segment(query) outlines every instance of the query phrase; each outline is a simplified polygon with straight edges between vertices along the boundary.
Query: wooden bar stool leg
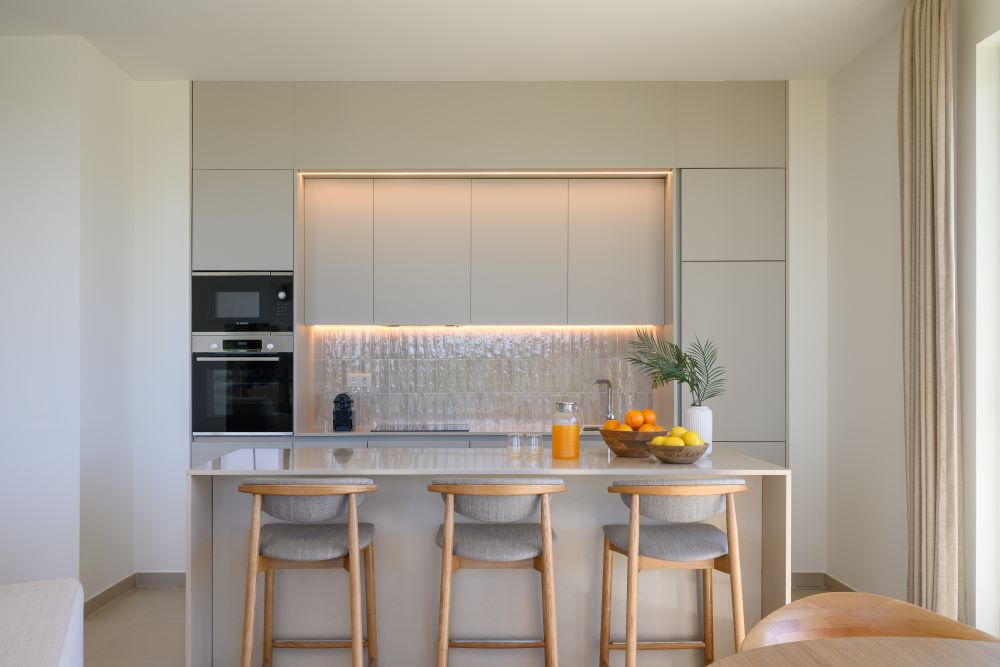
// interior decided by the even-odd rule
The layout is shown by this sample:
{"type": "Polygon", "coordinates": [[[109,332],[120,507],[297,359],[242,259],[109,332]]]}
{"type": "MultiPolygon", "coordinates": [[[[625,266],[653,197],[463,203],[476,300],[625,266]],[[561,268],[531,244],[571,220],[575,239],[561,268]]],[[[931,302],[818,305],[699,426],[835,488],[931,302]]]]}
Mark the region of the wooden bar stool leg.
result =
{"type": "Polygon", "coordinates": [[[610,640],[611,603],[613,568],[613,552],[611,551],[609,538],[605,536],[604,541],[601,610],[600,643],[600,654],[598,667],[607,667],[609,662],[610,640]]]}
{"type": "Polygon", "coordinates": [[[263,638],[263,667],[271,667],[273,659],[273,627],[274,605],[275,581],[275,570],[268,567],[265,571],[265,598],[263,638]]]}
{"type": "Polygon", "coordinates": [[[632,494],[630,506],[627,587],[626,645],[626,667],[635,667],[637,655],[637,594],[639,555],[640,523],[639,502],[639,494],[632,494]]]}
{"type": "Polygon", "coordinates": [[[350,572],[351,629],[352,651],[352,667],[363,667],[363,661],[364,653],[362,631],[361,586],[361,564],[359,554],[359,542],[357,518],[356,498],[354,494],[348,494],[348,553],[350,572]]]}
{"type": "Polygon", "coordinates": [[[454,494],[445,494],[445,507],[442,552],[441,579],[440,586],[438,640],[437,661],[438,667],[447,667],[448,661],[450,609],[450,596],[452,572],[452,560],[454,532],[454,494]]]}
{"type": "Polygon", "coordinates": [[[546,667],[558,667],[558,648],[556,606],[554,583],[554,569],[552,543],[551,522],[549,499],[547,494],[542,494],[541,499],[541,519],[542,561],[543,625],[544,651],[546,667]]]}
{"type": "Polygon", "coordinates": [[[377,667],[378,662],[377,639],[376,610],[376,589],[374,563],[374,541],[364,550],[365,570],[365,609],[367,621],[367,638],[369,663],[371,667],[377,667]]]}
{"type": "Polygon", "coordinates": [[[714,660],[714,632],[713,599],[713,568],[702,569],[703,622],[705,647],[704,650],[704,665],[711,664],[714,660]]]}
{"type": "Polygon", "coordinates": [[[241,667],[251,667],[252,660],[254,627],[255,619],[257,582],[259,555],[261,518],[262,496],[254,493],[252,508],[249,541],[243,629],[241,667]]]}
{"type": "Polygon", "coordinates": [[[734,626],[735,652],[740,652],[745,635],[745,629],[739,543],[735,504],[735,494],[729,493],[726,497],[727,530],[731,573],[731,580],[734,626]]]}

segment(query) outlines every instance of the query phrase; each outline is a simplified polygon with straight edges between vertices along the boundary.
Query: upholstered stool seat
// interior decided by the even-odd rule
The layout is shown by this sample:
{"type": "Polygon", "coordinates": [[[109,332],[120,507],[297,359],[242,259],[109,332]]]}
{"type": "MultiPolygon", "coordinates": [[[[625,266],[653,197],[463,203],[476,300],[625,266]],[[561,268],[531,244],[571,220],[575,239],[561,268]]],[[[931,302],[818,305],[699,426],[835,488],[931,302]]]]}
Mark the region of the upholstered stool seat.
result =
{"type": "Polygon", "coordinates": [[[433,480],[427,490],[441,494],[445,504],[444,523],[437,529],[436,542],[442,551],[441,590],[439,612],[437,667],[447,667],[450,648],[498,649],[543,648],[545,667],[558,667],[553,554],[549,494],[566,491],[562,480],[541,478],[446,478],[433,480]],[[539,640],[454,640],[450,635],[451,586],[453,574],[462,569],[533,569],[541,573],[543,638],[539,640]],[[455,513],[467,517],[477,523],[455,523],[455,513]],[[534,516],[540,510],[541,523],[518,523],[534,516]]]}
{"type": "MultiPolygon", "coordinates": [[[[688,562],[715,559],[728,553],[728,538],[724,532],[709,524],[695,523],[687,524],[640,526],[639,555],[659,560],[688,562]]],[[[603,530],[612,546],[624,552],[628,551],[629,535],[629,526],[625,524],[604,526],[603,530]]]]}
{"type": "MultiPolygon", "coordinates": [[[[272,523],[262,526],[261,533],[260,554],[272,559],[297,562],[316,562],[339,558],[349,553],[348,530],[346,524],[296,524],[272,523]]],[[[358,530],[359,549],[366,549],[374,540],[374,525],[369,523],[358,523],[358,530]]]]}
{"type": "MultiPolygon", "coordinates": [[[[542,545],[540,523],[500,524],[487,524],[455,523],[453,553],[457,557],[489,562],[513,562],[537,557],[542,554],[542,545]]],[[[444,546],[444,525],[438,527],[436,542],[439,547],[444,546]]]]}
{"type": "Polygon", "coordinates": [[[629,509],[629,524],[603,526],[604,544],[599,667],[609,667],[610,650],[625,650],[625,667],[636,667],[638,650],[704,649],[704,662],[709,665],[714,659],[714,633],[712,579],[715,570],[731,575],[735,645],[738,653],[745,633],[744,629],[739,547],[734,496],[747,490],[744,480],[737,478],[663,478],[614,481],[607,491],[617,494],[629,509]],[[638,641],[638,576],[641,571],[651,569],[699,570],[702,582],[703,639],[688,641],[638,641]],[[627,556],[626,635],[624,642],[612,641],[610,632],[614,553],[627,556]],[[726,514],[726,531],[703,522],[722,512],[726,514]],[[641,525],[640,516],[666,523],[641,525]]]}
{"type": "Polygon", "coordinates": [[[358,522],[358,508],[367,494],[378,490],[373,480],[363,478],[290,477],[247,478],[238,489],[252,495],[252,502],[242,645],[241,667],[251,667],[253,660],[258,575],[264,573],[264,602],[262,667],[272,667],[274,649],[301,649],[306,650],[350,648],[352,653],[351,667],[365,667],[364,652],[368,652],[367,667],[378,667],[375,598],[374,525],[358,522]],[[274,604],[277,570],[328,569],[343,568],[349,572],[351,635],[349,639],[274,639],[274,604]],[[262,525],[263,513],[278,519],[282,522],[262,525]],[[325,523],[345,514],[347,522],[338,524],[325,523]],[[362,576],[364,580],[364,608],[362,612],[362,576]],[[367,626],[367,638],[363,635],[363,626],[367,626]]]}

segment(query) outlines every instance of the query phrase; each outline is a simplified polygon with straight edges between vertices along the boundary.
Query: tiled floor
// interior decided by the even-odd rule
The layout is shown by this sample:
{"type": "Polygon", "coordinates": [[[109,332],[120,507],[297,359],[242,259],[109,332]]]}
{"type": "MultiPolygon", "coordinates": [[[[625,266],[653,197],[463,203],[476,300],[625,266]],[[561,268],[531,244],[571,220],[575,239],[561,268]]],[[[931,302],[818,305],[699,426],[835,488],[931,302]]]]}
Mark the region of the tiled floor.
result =
{"type": "Polygon", "coordinates": [[[182,667],[184,663],[184,588],[170,589],[135,589],[124,594],[85,619],[85,667],[182,667]]]}
{"type": "MultiPolygon", "coordinates": [[[[171,589],[138,589],[130,591],[85,619],[85,667],[181,667],[184,663],[184,588],[171,589]]],[[[792,591],[792,601],[817,593],[825,592],[824,588],[795,587],[792,591]]]]}
{"type": "Polygon", "coordinates": [[[793,586],[791,594],[791,598],[793,602],[814,594],[827,592],[827,589],[823,587],[797,587],[793,586]]]}

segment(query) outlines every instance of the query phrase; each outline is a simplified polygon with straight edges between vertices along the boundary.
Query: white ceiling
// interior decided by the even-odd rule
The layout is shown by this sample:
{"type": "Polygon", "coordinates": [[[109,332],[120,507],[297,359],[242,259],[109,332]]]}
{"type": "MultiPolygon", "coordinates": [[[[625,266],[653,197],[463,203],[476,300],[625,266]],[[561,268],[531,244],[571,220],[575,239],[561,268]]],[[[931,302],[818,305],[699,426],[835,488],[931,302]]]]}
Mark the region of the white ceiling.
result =
{"type": "Polygon", "coordinates": [[[827,78],[901,19],[902,0],[0,0],[0,35],[80,34],[137,79],[245,80],[730,80],[827,78]]]}

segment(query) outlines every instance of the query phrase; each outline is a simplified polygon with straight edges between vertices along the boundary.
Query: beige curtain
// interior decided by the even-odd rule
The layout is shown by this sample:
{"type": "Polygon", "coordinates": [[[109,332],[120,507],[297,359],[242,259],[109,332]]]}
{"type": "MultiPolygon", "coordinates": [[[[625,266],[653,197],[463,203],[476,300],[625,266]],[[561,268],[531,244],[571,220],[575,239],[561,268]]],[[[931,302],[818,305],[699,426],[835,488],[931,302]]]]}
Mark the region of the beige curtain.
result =
{"type": "Polygon", "coordinates": [[[953,181],[953,86],[950,0],[907,0],[902,26],[899,102],[902,252],[905,441],[909,531],[908,594],[912,602],[954,618],[965,617],[962,542],[961,448],[959,438],[958,369],[953,181]]]}

